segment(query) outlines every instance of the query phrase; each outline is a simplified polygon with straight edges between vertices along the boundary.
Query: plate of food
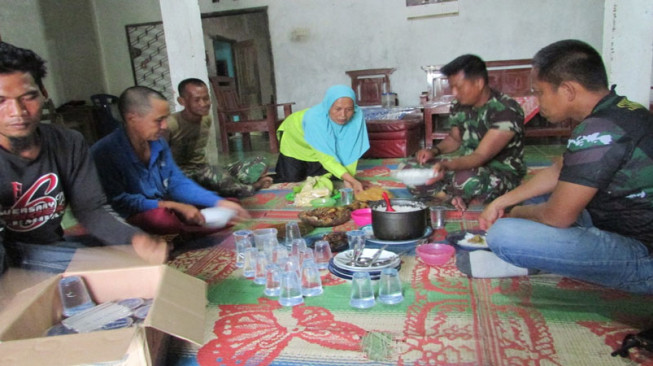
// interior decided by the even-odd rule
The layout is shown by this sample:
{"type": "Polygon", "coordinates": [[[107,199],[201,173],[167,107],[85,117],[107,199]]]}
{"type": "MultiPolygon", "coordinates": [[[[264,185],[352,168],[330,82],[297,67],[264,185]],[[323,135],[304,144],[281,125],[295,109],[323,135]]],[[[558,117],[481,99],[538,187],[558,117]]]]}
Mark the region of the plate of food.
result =
{"type": "Polygon", "coordinates": [[[338,207],[321,207],[300,212],[298,216],[301,221],[309,225],[316,227],[330,227],[342,224],[350,220],[351,211],[346,206],[342,206],[338,207]]]}
{"type": "Polygon", "coordinates": [[[362,202],[378,201],[383,199],[383,194],[384,192],[388,194],[389,198],[394,198],[393,194],[389,191],[378,186],[373,186],[355,194],[355,199],[362,202]]]}
{"type": "Polygon", "coordinates": [[[447,237],[447,241],[452,245],[468,250],[490,250],[486,240],[486,232],[481,230],[470,230],[468,231],[459,231],[450,233],[447,237]]]}
{"type": "Polygon", "coordinates": [[[308,236],[304,238],[308,247],[313,247],[315,242],[319,240],[324,240],[328,241],[332,252],[340,252],[344,250],[348,249],[348,242],[346,232],[342,231],[332,231],[334,232],[316,234],[308,236]]]}

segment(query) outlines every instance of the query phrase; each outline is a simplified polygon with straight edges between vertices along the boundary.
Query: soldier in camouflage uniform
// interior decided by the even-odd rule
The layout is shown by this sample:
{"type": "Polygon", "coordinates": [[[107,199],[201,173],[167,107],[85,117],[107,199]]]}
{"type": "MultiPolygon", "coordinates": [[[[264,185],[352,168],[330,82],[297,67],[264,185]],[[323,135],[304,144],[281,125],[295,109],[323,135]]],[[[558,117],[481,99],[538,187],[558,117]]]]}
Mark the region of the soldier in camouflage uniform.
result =
{"type": "Polygon", "coordinates": [[[562,159],[512,191],[496,199],[486,207],[479,220],[482,228],[488,229],[487,241],[492,251],[502,259],[519,267],[532,268],[631,292],[653,294],[653,115],[644,107],[616,94],[613,88],[609,90],[607,76],[600,54],[586,43],[574,39],[554,43],[540,50],[533,59],[533,88],[540,104],[540,113],[554,124],[570,119],[581,122],[573,131],[562,159]]]}
{"type": "Polygon", "coordinates": [[[520,105],[510,97],[490,88],[488,84],[488,76],[485,64],[479,57],[472,55],[462,55],[440,69],[448,78],[453,93],[456,98],[452,107],[450,119],[451,131],[446,138],[431,149],[421,149],[416,155],[418,163],[423,164],[440,154],[456,152],[460,157],[449,159],[442,159],[435,164],[434,169],[438,174],[435,185],[416,188],[421,194],[431,188],[436,190],[442,188],[448,193],[456,197],[454,201],[460,209],[473,198],[489,201],[518,186],[526,173],[526,169],[523,161],[524,133],[523,125],[524,115],[520,105]]]}
{"type": "Polygon", "coordinates": [[[257,157],[229,164],[226,169],[208,164],[206,156],[206,148],[212,122],[209,112],[210,108],[210,99],[207,86],[200,79],[186,79],[179,84],[179,103],[183,105],[185,109],[170,116],[167,121],[168,127],[168,140],[175,161],[186,175],[207,189],[217,192],[222,197],[244,197],[251,196],[260,189],[269,187],[272,181],[271,177],[266,176],[268,166],[263,157],[257,157]]]}

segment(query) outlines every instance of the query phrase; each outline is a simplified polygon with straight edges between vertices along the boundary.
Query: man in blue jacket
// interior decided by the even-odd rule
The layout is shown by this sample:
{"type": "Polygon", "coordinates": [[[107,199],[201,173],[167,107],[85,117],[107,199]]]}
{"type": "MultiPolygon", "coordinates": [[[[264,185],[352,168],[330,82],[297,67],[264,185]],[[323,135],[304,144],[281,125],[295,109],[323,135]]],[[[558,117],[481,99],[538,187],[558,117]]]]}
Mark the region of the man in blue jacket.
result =
{"type": "MultiPolygon", "coordinates": [[[[130,223],[154,234],[162,235],[179,234],[202,231],[200,227],[206,221],[199,209],[205,207],[221,207],[234,210],[240,219],[248,218],[249,214],[240,205],[222,198],[214,193],[203,188],[183,174],[174,161],[168,145],[162,136],[167,127],[166,120],[170,114],[168,102],[162,94],[152,89],[141,86],[127,88],[120,96],[119,107],[124,123],[123,127],[104,137],[91,148],[98,170],[102,184],[113,208],[130,223]]],[[[207,228],[206,233],[216,230],[207,228]]]]}

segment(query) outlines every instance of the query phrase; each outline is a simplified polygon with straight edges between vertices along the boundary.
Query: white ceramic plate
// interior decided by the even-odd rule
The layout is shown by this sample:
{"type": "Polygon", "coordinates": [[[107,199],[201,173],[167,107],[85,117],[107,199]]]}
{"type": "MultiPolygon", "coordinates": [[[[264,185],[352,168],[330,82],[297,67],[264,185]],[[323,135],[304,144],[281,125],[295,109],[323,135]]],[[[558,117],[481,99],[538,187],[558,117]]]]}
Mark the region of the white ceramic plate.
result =
{"type": "Polygon", "coordinates": [[[472,230],[468,232],[460,231],[450,233],[447,237],[447,241],[452,245],[468,250],[490,250],[486,242],[482,243],[470,243],[466,237],[477,235],[482,236],[485,240],[486,232],[479,230],[472,230]]]}
{"type": "MultiPolygon", "coordinates": [[[[328,268],[331,273],[337,277],[347,280],[352,280],[352,275],[342,271],[336,267],[335,267],[331,265],[330,264],[328,268]]],[[[376,274],[372,275],[372,273],[370,276],[371,280],[376,280],[380,279],[380,274],[376,274]]]]}
{"type": "MultiPolygon", "coordinates": [[[[352,250],[347,250],[337,254],[333,259],[334,266],[348,271],[359,272],[363,271],[372,272],[380,272],[383,268],[390,267],[395,267],[401,263],[401,259],[398,257],[393,261],[382,266],[366,267],[358,267],[345,264],[352,259],[352,250]]],[[[384,250],[379,257],[378,261],[391,258],[397,255],[393,252],[384,250]]],[[[379,249],[365,248],[361,256],[371,258],[379,249]]]]}

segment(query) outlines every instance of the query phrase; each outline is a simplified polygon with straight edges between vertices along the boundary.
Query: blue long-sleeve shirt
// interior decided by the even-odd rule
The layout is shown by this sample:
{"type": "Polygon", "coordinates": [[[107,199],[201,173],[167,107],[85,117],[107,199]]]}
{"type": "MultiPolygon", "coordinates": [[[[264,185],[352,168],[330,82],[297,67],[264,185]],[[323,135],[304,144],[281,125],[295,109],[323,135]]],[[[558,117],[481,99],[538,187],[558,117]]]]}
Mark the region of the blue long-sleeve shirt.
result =
{"type": "Polygon", "coordinates": [[[163,138],[150,142],[151,153],[150,160],[147,165],[140,161],[131,145],[124,129],[120,128],[100,140],[92,146],[91,151],[94,158],[103,188],[114,210],[124,217],[128,217],[134,214],[157,208],[159,200],[166,200],[206,207],[214,206],[222,198],[212,192],[205,189],[183,174],[174,161],[167,142],[163,138]]]}

